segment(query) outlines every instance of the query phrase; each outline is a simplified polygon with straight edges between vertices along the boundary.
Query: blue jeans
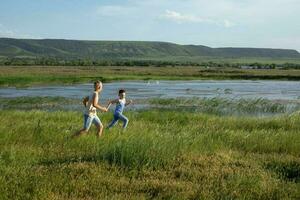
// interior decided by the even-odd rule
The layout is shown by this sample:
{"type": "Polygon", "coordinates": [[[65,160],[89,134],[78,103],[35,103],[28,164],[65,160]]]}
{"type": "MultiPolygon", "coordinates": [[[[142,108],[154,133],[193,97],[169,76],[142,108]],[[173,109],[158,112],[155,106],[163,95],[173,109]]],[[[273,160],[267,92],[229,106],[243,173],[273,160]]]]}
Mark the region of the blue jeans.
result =
{"type": "Polygon", "coordinates": [[[87,132],[88,131],[92,123],[93,123],[97,126],[102,126],[102,124],[98,116],[96,115],[90,116],[86,114],[84,114],[84,128],[87,132]]]}
{"type": "Polygon", "coordinates": [[[129,121],[128,118],[121,113],[115,113],[114,116],[113,120],[111,122],[108,126],[107,128],[109,129],[110,128],[114,126],[118,121],[119,120],[121,120],[123,123],[123,128],[124,130],[127,126],[129,121]]]}

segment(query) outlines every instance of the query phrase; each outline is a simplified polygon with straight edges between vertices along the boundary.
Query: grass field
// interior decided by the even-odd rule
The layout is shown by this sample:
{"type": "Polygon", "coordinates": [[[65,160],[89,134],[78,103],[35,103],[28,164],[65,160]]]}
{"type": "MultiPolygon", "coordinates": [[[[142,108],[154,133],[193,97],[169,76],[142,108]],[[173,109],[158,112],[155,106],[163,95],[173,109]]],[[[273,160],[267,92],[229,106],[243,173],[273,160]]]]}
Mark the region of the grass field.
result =
{"type": "MultiPolygon", "coordinates": [[[[119,126],[104,132],[104,136],[100,139],[95,136],[95,127],[91,130],[89,135],[71,140],[71,135],[82,126],[82,113],[75,111],[68,111],[82,106],[80,100],[60,97],[21,97],[12,99],[0,97],[0,199],[211,199],[300,199],[300,112],[288,112],[299,110],[299,105],[296,101],[292,111],[284,102],[275,102],[262,99],[246,100],[229,100],[217,98],[205,99],[150,99],[145,103],[151,106],[151,110],[130,111],[125,113],[130,120],[127,131],[122,132],[119,126]],[[169,104],[177,106],[169,110],[169,104]],[[258,117],[261,113],[265,117],[258,117]]],[[[9,67],[1,66],[0,71],[0,87],[11,86],[23,87],[37,85],[85,83],[99,79],[103,81],[124,80],[147,80],[151,79],[178,80],[213,79],[265,79],[300,80],[300,70],[249,70],[194,67],[40,67],[9,67]]],[[[112,112],[99,115],[106,126],[111,119],[112,112]]]]}
{"type": "MultiPolygon", "coordinates": [[[[220,116],[269,116],[286,114],[290,114],[299,110],[300,108],[300,104],[299,100],[277,101],[260,98],[252,99],[229,99],[217,97],[211,98],[198,98],[161,98],[139,99],[134,100],[134,105],[132,105],[127,109],[136,110],[143,110],[158,109],[166,111],[169,110],[175,110],[179,112],[184,111],[212,114],[220,116]]],[[[0,110],[29,110],[36,109],[46,111],[82,111],[82,104],[81,99],[68,98],[62,97],[26,97],[7,98],[0,98],[0,110]]],[[[102,104],[106,103],[103,99],[102,104]]]]}
{"type": "MultiPolygon", "coordinates": [[[[130,120],[127,132],[121,132],[120,127],[116,127],[110,131],[105,131],[104,136],[98,140],[93,127],[89,135],[71,140],[70,135],[82,126],[82,113],[62,111],[50,112],[35,110],[26,111],[10,110],[2,111],[0,113],[0,199],[148,199],[152,198],[161,199],[300,199],[300,114],[263,118],[218,116],[199,113],[154,110],[150,111],[130,112],[126,113],[130,120]]],[[[100,114],[103,123],[107,124],[112,117],[112,113],[100,114]]]]}
{"type": "Polygon", "coordinates": [[[91,67],[43,66],[33,66],[29,67],[19,66],[0,66],[0,86],[4,87],[7,86],[13,86],[24,87],[34,85],[57,84],[65,84],[84,83],[93,81],[99,79],[105,82],[120,80],[187,80],[216,79],[265,79],[288,80],[300,80],[300,70],[283,70],[275,69],[271,70],[267,69],[259,69],[261,70],[252,69],[218,68],[192,67],[111,67],[91,67]]]}

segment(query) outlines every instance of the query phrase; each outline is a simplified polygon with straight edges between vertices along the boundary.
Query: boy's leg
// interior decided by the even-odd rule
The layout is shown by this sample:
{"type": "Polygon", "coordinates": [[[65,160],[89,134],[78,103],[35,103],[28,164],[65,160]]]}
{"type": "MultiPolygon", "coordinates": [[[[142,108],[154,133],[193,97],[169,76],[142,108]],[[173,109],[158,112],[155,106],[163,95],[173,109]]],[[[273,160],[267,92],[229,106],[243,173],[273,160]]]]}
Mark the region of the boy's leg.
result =
{"type": "Polygon", "coordinates": [[[114,117],[110,124],[107,126],[107,129],[109,129],[114,126],[117,122],[119,118],[119,117],[114,115],[114,117]]]}
{"type": "Polygon", "coordinates": [[[97,129],[97,136],[100,137],[102,136],[103,129],[103,125],[101,121],[98,116],[95,116],[93,120],[93,123],[96,125],[97,129]]]}
{"type": "Polygon", "coordinates": [[[122,122],[123,120],[123,128],[124,130],[127,126],[129,121],[127,117],[122,114],[119,114],[119,118],[122,122]]]}

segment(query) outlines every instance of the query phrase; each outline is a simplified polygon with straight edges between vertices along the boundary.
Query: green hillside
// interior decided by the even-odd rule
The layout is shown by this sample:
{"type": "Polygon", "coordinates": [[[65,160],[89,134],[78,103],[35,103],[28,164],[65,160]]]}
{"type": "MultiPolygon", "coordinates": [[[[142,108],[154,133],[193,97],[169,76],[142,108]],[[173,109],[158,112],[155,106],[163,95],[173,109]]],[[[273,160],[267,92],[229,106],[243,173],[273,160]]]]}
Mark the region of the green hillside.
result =
{"type": "Polygon", "coordinates": [[[67,59],[78,58],[98,59],[105,58],[160,58],[178,56],[188,57],[203,56],[209,57],[228,58],[296,58],[296,59],[300,58],[300,53],[295,50],[277,49],[245,48],[212,48],[200,45],[180,45],[172,43],[162,42],[127,41],[92,41],[74,40],[52,39],[45,39],[41,40],[31,39],[22,39],[0,38],[0,57],[24,57],[54,57],[67,59]]]}

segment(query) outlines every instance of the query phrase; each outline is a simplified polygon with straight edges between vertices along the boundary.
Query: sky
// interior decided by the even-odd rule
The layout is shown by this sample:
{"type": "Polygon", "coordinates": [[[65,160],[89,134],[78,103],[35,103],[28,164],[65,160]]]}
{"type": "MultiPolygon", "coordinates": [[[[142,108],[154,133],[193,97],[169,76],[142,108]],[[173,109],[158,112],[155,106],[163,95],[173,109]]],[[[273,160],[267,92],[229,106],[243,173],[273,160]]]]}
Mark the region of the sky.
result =
{"type": "Polygon", "coordinates": [[[50,38],[88,40],[116,40],[151,41],[162,41],[180,44],[187,44],[204,45],[212,47],[250,47],[295,49],[300,52],[300,0],[0,0],[0,37],[25,38],[43,39],[50,38]]]}

